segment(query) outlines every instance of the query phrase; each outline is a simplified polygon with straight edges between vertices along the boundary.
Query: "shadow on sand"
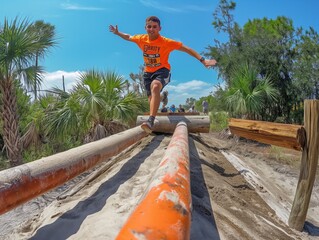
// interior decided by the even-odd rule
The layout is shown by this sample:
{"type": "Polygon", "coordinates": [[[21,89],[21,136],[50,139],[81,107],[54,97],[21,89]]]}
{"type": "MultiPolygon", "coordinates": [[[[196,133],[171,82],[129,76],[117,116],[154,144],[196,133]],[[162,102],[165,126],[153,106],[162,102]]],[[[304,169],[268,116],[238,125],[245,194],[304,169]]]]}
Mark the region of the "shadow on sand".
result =
{"type": "Polygon", "coordinates": [[[220,240],[219,232],[218,231],[215,220],[213,210],[211,205],[209,193],[206,186],[202,170],[201,164],[202,164],[193,139],[189,137],[190,161],[190,173],[191,183],[192,201],[192,205],[193,209],[192,211],[191,234],[191,239],[209,239],[220,240]]]}
{"type": "Polygon", "coordinates": [[[104,206],[108,198],[114,194],[122,184],[132,177],[138,170],[141,165],[149,155],[153,151],[159,146],[164,136],[160,136],[147,145],[148,151],[142,151],[140,152],[123,165],[121,169],[112,177],[106,181],[102,184],[100,186],[95,193],[84,200],[79,202],[74,208],[64,213],[54,222],[48,225],[42,227],[38,229],[36,233],[31,239],[35,240],[52,239],[56,240],[63,239],[67,239],[78,231],[81,225],[86,218],[90,215],[99,212],[104,206]]]}

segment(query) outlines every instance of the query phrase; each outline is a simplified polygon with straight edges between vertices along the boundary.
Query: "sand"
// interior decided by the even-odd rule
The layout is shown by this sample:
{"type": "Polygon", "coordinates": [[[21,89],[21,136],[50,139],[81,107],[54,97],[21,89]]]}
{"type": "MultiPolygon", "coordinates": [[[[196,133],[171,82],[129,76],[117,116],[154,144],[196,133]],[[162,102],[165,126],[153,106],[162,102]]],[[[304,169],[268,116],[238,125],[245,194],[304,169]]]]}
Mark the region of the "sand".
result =
{"type": "MultiPolygon", "coordinates": [[[[189,138],[190,154],[192,205],[191,239],[292,239],[319,239],[319,185],[317,180],[313,192],[304,231],[300,232],[292,229],[287,224],[299,174],[298,164],[287,164],[277,161],[269,154],[270,146],[247,141],[236,141],[232,139],[221,139],[215,134],[190,134],[189,138]]],[[[106,159],[103,163],[60,187],[41,196],[7,213],[0,216],[0,239],[114,239],[127,219],[144,196],[145,190],[149,186],[152,175],[156,170],[171,139],[171,135],[160,134],[155,136],[149,136],[119,155],[110,159],[106,159]]],[[[287,155],[291,154],[294,159],[299,159],[300,152],[291,150],[287,155]]]]}

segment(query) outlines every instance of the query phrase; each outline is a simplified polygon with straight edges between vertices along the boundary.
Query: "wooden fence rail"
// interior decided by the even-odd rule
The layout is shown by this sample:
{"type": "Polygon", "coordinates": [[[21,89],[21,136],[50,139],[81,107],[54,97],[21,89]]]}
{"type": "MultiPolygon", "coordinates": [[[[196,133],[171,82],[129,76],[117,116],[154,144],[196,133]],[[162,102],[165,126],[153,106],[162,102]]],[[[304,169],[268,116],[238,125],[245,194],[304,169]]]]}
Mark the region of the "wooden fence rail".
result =
{"type": "Polygon", "coordinates": [[[296,150],[302,150],[301,165],[299,179],[293,204],[288,222],[289,226],[297,230],[302,231],[304,225],[312,191],[317,169],[319,153],[319,100],[305,100],[304,107],[304,126],[299,125],[285,124],[257,121],[238,119],[229,119],[229,128],[233,134],[246,138],[269,144],[296,150]]]}
{"type": "Polygon", "coordinates": [[[301,150],[301,143],[299,142],[302,138],[301,135],[304,131],[303,126],[299,125],[286,124],[252,120],[238,119],[231,118],[229,121],[229,127],[232,133],[232,134],[243,137],[249,139],[255,140],[259,142],[287,148],[297,150],[301,150]]]}

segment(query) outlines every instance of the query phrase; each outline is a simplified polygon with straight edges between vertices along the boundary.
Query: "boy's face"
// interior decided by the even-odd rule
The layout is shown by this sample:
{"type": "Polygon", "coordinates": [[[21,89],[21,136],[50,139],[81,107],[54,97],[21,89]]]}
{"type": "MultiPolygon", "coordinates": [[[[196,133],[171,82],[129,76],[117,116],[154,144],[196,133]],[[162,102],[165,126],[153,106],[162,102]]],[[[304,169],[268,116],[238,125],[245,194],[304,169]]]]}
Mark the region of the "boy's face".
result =
{"type": "Polygon", "coordinates": [[[161,29],[161,28],[157,22],[149,21],[147,22],[146,23],[145,30],[146,28],[147,33],[150,37],[151,38],[157,38],[161,29]]]}

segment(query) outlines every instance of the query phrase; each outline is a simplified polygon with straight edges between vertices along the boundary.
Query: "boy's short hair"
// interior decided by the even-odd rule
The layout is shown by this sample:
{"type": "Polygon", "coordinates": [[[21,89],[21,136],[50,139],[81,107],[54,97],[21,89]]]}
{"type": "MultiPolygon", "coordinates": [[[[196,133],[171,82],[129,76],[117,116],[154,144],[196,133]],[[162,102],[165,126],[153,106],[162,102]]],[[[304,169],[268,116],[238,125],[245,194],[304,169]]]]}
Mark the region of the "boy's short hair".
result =
{"type": "Polygon", "coordinates": [[[154,16],[151,16],[146,18],[146,23],[149,21],[157,22],[160,27],[160,19],[158,17],[154,16]]]}

